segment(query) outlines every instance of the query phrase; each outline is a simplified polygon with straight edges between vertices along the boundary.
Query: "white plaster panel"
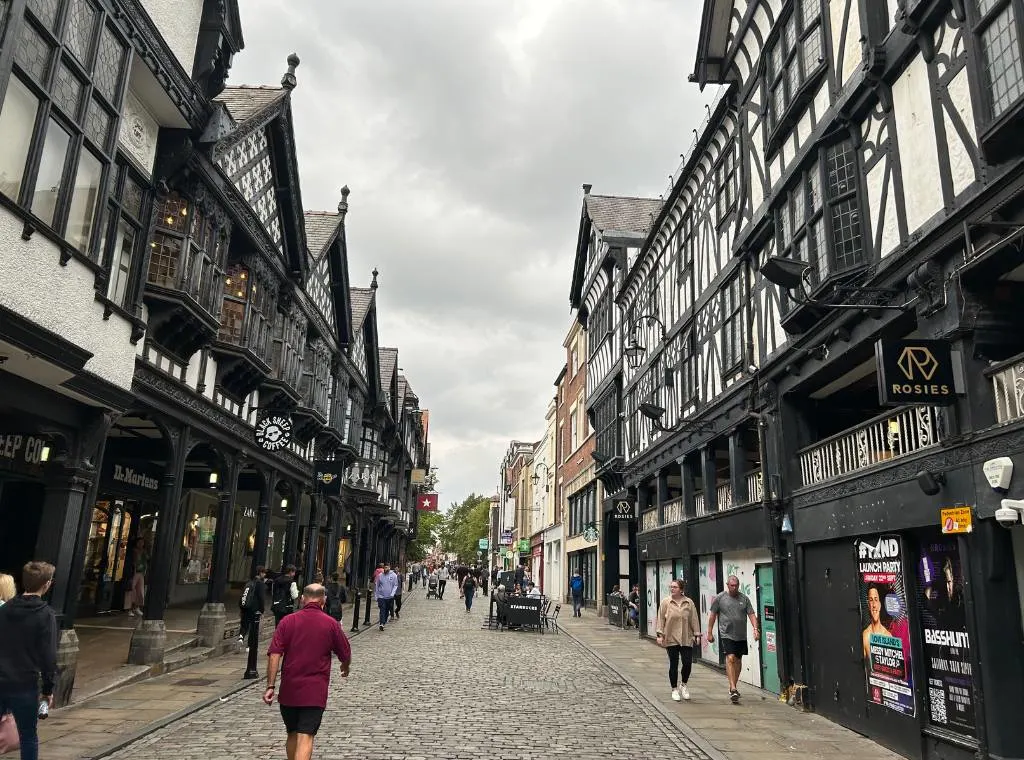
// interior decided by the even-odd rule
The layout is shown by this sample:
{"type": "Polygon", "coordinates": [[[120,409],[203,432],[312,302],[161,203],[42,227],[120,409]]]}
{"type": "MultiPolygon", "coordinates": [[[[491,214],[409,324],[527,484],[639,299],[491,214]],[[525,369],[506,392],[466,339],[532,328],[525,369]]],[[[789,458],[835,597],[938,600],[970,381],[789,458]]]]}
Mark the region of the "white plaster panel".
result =
{"type": "Polygon", "coordinates": [[[168,47],[178,60],[185,72],[191,77],[194,67],[194,61],[203,8],[204,0],[141,0],[142,5],[153,21],[168,47]]]}
{"type": "MultiPolygon", "coordinates": [[[[969,149],[960,137],[949,115],[943,111],[954,192],[957,196],[978,179],[972,154],[973,148],[969,149]]],[[[949,83],[948,92],[954,107],[966,126],[968,134],[972,135],[976,134],[967,69],[965,68],[949,83]]]]}
{"type": "Polygon", "coordinates": [[[130,91],[126,95],[123,107],[123,116],[118,141],[121,148],[134,158],[147,177],[151,176],[155,158],[159,126],[155,118],[148,112],[134,93],[130,91]]]}
{"type": "Polygon", "coordinates": [[[814,126],[811,119],[810,109],[806,109],[801,116],[795,132],[797,148],[805,144],[811,133],[814,126]]]}
{"type": "Polygon", "coordinates": [[[200,378],[199,377],[200,362],[198,353],[192,357],[192,358],[186,368],[185,379],[185,384],[190,388],[194,390],[198,388],[200,378]]]}
{"type": "Polygon", "coordinates": [[[827,6],[830,18],[831,32],[833,43],[833,69],[837,71],[841,86],[845,85],[861,64],[861,33],[859,11],[860,0],[832,0],[827,6]],[[845,19],[847,3],[850,4],[849,18],[845,19]],[[846,22],[845,39],[844,38],[844,21],[846,22]]]}
{"type": "Polygon", "coordinates": [[[213,356],[208,354],[208,359],[206,369],[205,388],[203,394],[206,398],[213,400],[217,371],[217,364],[216,360],[213,356]]]}
{"type": "Polygon", "coordinates": [[[85,366],[86,370],[123,389],[130,389],[134,370],[136,347],[130,342],[131,324],[116,314],[103,320],[103,306],[95,300],[94,274],[72,258],[63,268],[59,262],[59,250],[52,242],[37,233],[28,241],[20,240],[23,222],[5,209],[0,208],[0,241],[4,241],[4,266],[0,268],[0,304],[93,354],[85,366]]]}
{"type": "Polygon", "coordinates": [[[918,55],[912,61],[893,87],[894,110],[905,192],[908,232],[912,233],[918,229],[943,206],[942,190],[939,166],[937,142],[934,127],[931,96],[926,62],[918,55]]]}
{"type": "Polygon", "coordinates": [[[883,226],[881,239],[880,256],[884,257],[890,254],[898,245],[900,241],[896,215],[895,202],[892,192],[891,187],[886,200],[886,208],[881,210],[881,201],[884,185],[884,178],[887,161],[883,160],[878,162],[866,176],[866,183],[871,223],[871,239],[873,244],[875,239],[877,227],[880,218],[883,226]]]}
{"type": "Polygon", "coordinates": [[[819,123],[828,110],[832,102],[830,93],[827,86],[824,82],[816,92],[814,99],[814,112],[817,124],[819,123]]]}

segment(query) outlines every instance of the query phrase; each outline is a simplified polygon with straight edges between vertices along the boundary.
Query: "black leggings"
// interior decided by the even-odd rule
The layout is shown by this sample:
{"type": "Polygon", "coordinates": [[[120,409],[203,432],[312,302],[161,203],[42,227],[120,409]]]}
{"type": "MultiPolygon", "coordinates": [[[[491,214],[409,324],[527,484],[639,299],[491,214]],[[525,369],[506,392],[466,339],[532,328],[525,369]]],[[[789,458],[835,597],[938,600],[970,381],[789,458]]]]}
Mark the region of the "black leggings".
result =
{"type": "Polygon", "coordinates": [[[669,659],[669,676],[670,684],[673,689],[677,688],[678,682],[678,675],[680,656],[682,660],[682,684],[687,684],[692,668],[693,647],[689,646],[670,645],[666,647],[669,659]]]}

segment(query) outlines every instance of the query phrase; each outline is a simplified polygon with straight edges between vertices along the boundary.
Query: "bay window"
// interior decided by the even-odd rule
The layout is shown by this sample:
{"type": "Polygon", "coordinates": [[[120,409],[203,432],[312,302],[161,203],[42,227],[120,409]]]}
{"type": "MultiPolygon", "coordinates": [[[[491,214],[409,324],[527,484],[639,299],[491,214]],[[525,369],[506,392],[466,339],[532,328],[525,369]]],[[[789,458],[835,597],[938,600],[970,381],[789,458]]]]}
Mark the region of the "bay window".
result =
{"type": "Polygon", "coordinates": [[[770,132],[785,120],[791,109],[797,109],[802,101],[804,85],[824,69],[824,49],[822,33],[820,0],[794,0],[789,14],[777,24],[778,33],[768,45],[765,54],[765,80],[767,117],[766,122],[770,132]]]}
{"type": "Polygon", "coordinates": [[[113,158],[129,51],[101,10],[89,0],[27,0],[25,15],[5,22],[14,25],[6,34],[15,51],[12,70],[3,86],[3,102],[0,108],[0,192],[36,216],[80,253],[99,262],[102,246],[100,217],[113,158]]]}
{"type": "MultiPolygon", "coordinates": [[[[826,281],[830,276],[847,272],[868,263],[868,252],[865,248],[856,152],[848,140],[824,148],[806,170],[798,173],[776,213],[779,253],[809,264],[812,289],[826,281]]],[[[786,296],[786,308],[793,307],[786,296]]]]}
{"type": "Polygon", "coordinates": [[[119,162],[112,175],[112,190],[109,202],[109,226],[103,264],[109,268],[109,278],[107,288],[107,298],[118,307],[129,309],[134,294],[129,290],[133,262],[136,258],[138,242],[142,237],[142,231],[146,222],[144,212],[146,207],[144,186],[125,163],[119,162]]]}
{"type": "Polygon", "coordinates": [[[742,267],[739,272],[731,278],[721,291],[723,320],[722,325],[722,373],[731,373],[736,367],[742,363],[745,351],[744,345],[746,336],[744,313],[744,287],[743,272],[742,267]]]}

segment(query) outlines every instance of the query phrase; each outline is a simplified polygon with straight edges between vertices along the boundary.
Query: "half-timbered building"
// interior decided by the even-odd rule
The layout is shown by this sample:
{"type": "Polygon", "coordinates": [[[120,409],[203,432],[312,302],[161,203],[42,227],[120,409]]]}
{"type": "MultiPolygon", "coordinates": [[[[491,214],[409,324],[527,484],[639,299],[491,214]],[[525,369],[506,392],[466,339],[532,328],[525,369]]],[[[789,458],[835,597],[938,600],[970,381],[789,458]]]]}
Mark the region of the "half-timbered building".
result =
{"type": "MultiPolygon", "coordinates": [[[[258,567],[297,564],[304,580],[352,563],[342,541],[360,536],[377,508],[389,510],[384,451],[402,442],[421,460],[426,436],[378,423],[383,409],[373,297],[349,286],[344,228],[348,189],[335,213],[303,212],[291,104],[299,58],[291,55],[279,87],[224,87],[230,63],[243,44],[237,2],[93,0],[18,0],[0,3],[0,244],[16,260],[0,282],[0,372],[4,442],[0,459],[0,569],[14,573],[32,557],[52,561],[60,570],[50,601],[61,619],[59,702],[71,699],[79,644],[75,628],[104,623],[96,618],[138,606],[136,575],[145,579],[146,593],[138,628],[125,628],[124,657],[162,670],[196,656],[167,660],[166,607],[198,610],[196,644],[203,655],[222,650],[234,620],[224,604],[258,567]],[[324,461],[345,483],[331,495],[314,477],[314,461],[324,461]]],[[[400,477],[396,486],[408,514],[408,485],[400,477]]]]}
{"type": "MultiPolygon", "coordinates": [[[[1010,715],[1022,678],[1020,659],[1002,656],[1021,639],[1024,536],[1012,467],[1022,463],[1020,284],[1023,204],[1019,142],[1012,139],[1024,107],[1020,3],[940,0],[704,0],[694,82],[723,88],[634,260],[629,260],[616,297],[623,320],[624,481],[638,492],[640,561],[673,530],[680,538],[670,560],[644,568],[649,617],[670,576],[685,576],[703,612],[728,575],[736,575],[758,611],[763,637],[745,666],[743,679],[776,691],[795,683],[814,709],[913,758],[1015,757],[1023,753],[1024,733],[1010,715]]],[[[717,652],[705,645],[703,656],[716,664],[717,652]]]]}

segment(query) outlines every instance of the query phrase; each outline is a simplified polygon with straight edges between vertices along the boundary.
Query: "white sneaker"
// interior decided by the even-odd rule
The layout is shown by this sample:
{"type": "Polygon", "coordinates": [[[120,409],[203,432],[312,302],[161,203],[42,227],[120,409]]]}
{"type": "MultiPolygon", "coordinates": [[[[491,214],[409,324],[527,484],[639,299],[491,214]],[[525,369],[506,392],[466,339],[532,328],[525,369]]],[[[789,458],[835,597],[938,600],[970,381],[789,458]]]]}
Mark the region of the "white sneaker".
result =
{"type": "Polygon", "coordinates": [[[681,699],[680,689],[673,689],[671,695],[673,700],[679,702],[681,699]]]}
{"type": "Polygon", "coordinates": [[[686,685],[682,685],[680,690],[683,700],[688,701],[691,699],[690,694],[686,685]]]}

